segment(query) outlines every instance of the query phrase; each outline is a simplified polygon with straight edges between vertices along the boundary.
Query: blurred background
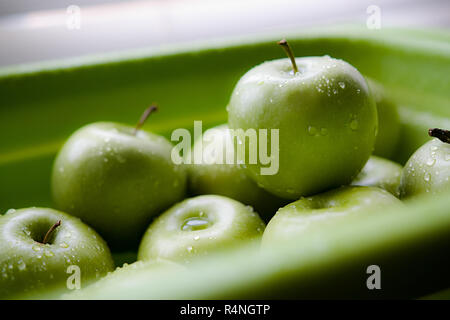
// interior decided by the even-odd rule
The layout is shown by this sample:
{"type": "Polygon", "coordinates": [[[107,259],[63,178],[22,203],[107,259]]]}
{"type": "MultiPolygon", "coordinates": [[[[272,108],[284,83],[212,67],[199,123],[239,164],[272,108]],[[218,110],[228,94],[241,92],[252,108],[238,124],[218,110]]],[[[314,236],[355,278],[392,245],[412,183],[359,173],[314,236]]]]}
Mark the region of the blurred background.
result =
{"type": "Polygon", "coordinates": [[[147,49],[196,41],[205,42],[218,38],[255,35],[277,32],[301,30],[310,27],[325,26],[333,24],[359,24],[375,32],[380,28],[391,26],[401,27],[432,28],[450,28],[450,0],[350,0],[344,1],[322,0],[156,0],[141,1],[102,0],[0,0],[0,67],[93,54],[143,48],[147,49]]]}

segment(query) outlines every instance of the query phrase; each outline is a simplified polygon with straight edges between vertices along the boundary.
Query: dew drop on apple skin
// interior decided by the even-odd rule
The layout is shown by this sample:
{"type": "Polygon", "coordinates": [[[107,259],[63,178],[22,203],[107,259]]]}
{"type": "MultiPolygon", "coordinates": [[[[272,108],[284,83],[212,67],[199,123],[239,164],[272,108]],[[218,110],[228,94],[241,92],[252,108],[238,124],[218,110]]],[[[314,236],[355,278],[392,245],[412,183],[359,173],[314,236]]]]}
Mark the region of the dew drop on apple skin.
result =
{"type": "Polygon", "coordinates": [[[430,173],[426,172],[424,175],[424,179],[427,183],[428,182],[431,180],[431,176],[430,173]]]}
{"type": "Polygon", "coordinates": [[[69,246],[66,242],[62,242],[61,244],[60,242],[60,247],[63,248],[68,248],[69,246]]]}
{"type": "Polygon", "coordinates": [[[19,271],[23,271],[26,270],[27,267],[25,263],[21,258],[18,262],[18,266],[17,266],[19,271]]]}
{"type": "Polygon", "coordinates": [[[434,158],[429,158],[426,163],[426,165],[430,166],[430,167],[434,165],[436,161],[436,159],[434,158]]]}
{"type": "Polygon", "coordinates": [[[192,217],[185,220],[182,225],[181,228],[182,231],[193,231],[202,230],[207,228],[210,226],[210,222],[206,219],[202,217],[192,217]]]}
{"type": "Polygon", "coordinates": [[[5,214],[5,215],[12,214],[16,212],[16,209],[10,208],[12,209],[7,210],[5,214]]]}
{"type": "Polygon", "coordinates": [[[350,126],[351,130],[356,131],[358,128],[358,120],[354,119],[350,122],[350,126]]]}
{"type": "Polygon", "coordinates": [[[54,256],[54,253],[52,251],[48,250],[46,250],[44,254],[46,255],[44,256],[50,257],[54,256]]]}
{"type": "Polygon", "coordinates": [[[32,248],[33,251],[38,252],[41,250],[40,246],[36,245],[33,245],[32,248]]]}

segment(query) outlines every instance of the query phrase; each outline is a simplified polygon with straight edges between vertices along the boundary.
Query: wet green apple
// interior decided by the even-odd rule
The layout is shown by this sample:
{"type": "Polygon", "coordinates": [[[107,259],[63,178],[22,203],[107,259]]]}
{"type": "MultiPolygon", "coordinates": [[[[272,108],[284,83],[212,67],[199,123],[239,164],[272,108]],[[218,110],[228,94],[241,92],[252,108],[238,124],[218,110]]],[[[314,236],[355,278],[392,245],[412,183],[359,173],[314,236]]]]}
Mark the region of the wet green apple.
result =
{"type": "Polygon", "coordinates": [[[54,201],[58,208],[80,218],[98,231],[113,249],[136,247],[142,235],[152,218],[183,198],[185,194],[186,184],[186,174],[183,167],[175,165],[171,159],[172,144],[164,137],[125,125],[108,122],[99,122],[82,127],[69,138],[55,159],[52,176],[52,191],[54,201]]]}
{"type": "Polygon", "coordinates": [[[252,208],[232,199],[217,195],[204,195],[187,199],[169,209],[160,216],[150,225],[141,242],[138,254],[138,260],[149,260],[164,259],[173,261],[188,262],[198,256],[203,256],[245,241],[259,239],[266,226],[259,216],[252,208]]]}
{"type": "Polygon", "coordinates": [[[436,137],[419,148],[410,158],[405,165],[401,177],[400,192],[402,198],[408,198],[423,194],[438,194],[450,190],[450,132],[445,130],[437,129],[430,129],[430,135],[436,137]]]}
{"type": "Polygon", "coordinates": [[[110,251],[103,239],[92,229],[83,223],[79,219],[58,211],[46,208],[27,208],[16,210],[10,210],[4,215],[0,217],[0,297],[13,298],[18,295],[27,294],[39,290],[50,289],[54,287],[60,287],[65,288],[68,279],[73,271],[67,269],[71,266],[79,267],[80,283],[81,287],[113,270],[114,266],[110,251]]]}
{"type": "Polygon", "coordinates": [[[248,144],[244,161],[248,175],[267,191],[284,198],[296,199],[350,183],[361,170],[371,154],[374,147],[378,123],[376,105],[365,80],[358,70],[346,62],[326,56],[297,58],[290,55],[291,59],[282,59],[265,62],[248,71],[238,82],[234,89],[227,109],[230,129],[243,129],[244,133],[237,136],[241,145],[248,144]],[[255,163],[250,163],[249,152],[262,147],[258,144],[246,143],[248,136],[244,134],[249,131],[260,132],[265,129],[273,133],[267,142],[272,141],[272,136],[278,129],[279,141],[278,146],[270,145],[266,147],[279,154],[279,168],[275,174],[264,174],[261,159],[255,163]]]}
{"type": "Polygon", "coordinates": [[[402,173],[402,166],[390,160],[375,156],[371,156],[366,164],[356,178],[352,181],[351,185],[358,186],[368,186],[381,188],[389,192],[399,198],[399,190],[400,180],[402,173]]]}
{"type": "Polygon", "coordinates": [[[372,187],[346,186],[310,197],[304,198],[287,205],[278,211],[268,224],[264,233],[262,243],[263,247],[270,247],[279,241],[285,241],[297,235],[316,231],[326,224],[332,224],[341,217],[351,215],[361,215],[395,205],[402,206],[402,202],[391,194],[383,189],[372,187]]]}
{"type": "Polygon", "coordinates": [[[400,132],[400,121],[396,103],[391,99],[390,99],[382,85],[369,78],[366,78],[370,89],[374,97],[376,104],[378,115],[378,132],[373,153],[375,155],[382,157],[388,158],[392,156],[396,148],[400,132]]]}
{"type": "Polygon", "coordinates": [[[207,130],[204,132],[202,141],[195,141],[192,153],[193,155],[198,148],[202,148],[203,154],[203,163],[188,165],[189,179],[189,188],[191,193],[195,195],[208,194],[213,194],[222,195],[252,206],[261,216],[270,219],[280,207],[286,204],[286,200],[282,199],[271,194],[260,187],[251,179],[246,175],[245,171],[237,162],[228,126],[225,124],[207,130]]]}

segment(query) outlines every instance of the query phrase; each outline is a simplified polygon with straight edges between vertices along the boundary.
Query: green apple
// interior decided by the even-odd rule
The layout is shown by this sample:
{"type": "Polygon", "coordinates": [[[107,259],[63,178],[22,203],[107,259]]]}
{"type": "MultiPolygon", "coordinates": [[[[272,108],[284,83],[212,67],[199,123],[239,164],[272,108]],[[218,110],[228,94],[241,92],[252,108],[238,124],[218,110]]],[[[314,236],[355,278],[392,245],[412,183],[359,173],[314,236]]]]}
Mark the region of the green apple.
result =
{"type": "Polygon", "coordinates": [[[375,156],[371,156],[366,164],[356,178],[352,181],[351,185],[358,186],[369,186],[382,188],[397,197],[399,197],[399,185],[403,167],[395,162],[375,156]]]}
{"type": "MultiPolygon", "coordinates": [[[[350,183],[361,170],[371,154],[374,147],[378,123],[376,105],[364,77],[352,66],[344,61],[327,57],[316,57],[294,58],[290,59],[282,59],[265,62],[248,71],[236,84],[227,108],[229,124],[231,129],[255,130],[261,133],[261,129],[278,130],[279,138],[279,168],[276,174],[263,174],[262,170],[264,166],[260,160],[253,164],[247,159],[249,151],[261,146],[251,146],[245,150],[245,158],[246,171],[260,186],[272,193],[283,198],[296,199],[350,183]]],[[[236,136],[240,145],[246,145],[245,137],[242,133],[236,136]]],[[[272,151],[277,152],[276,146],[272,151]]]]}
{"type": "Polygon", "coordinates": [[[80,290],[75,291],[65,295],[61,298],[68,299],[89,299],[90,296],[95,296],[99,299],[111,299],[111,295],[113,296],[118,292],[129,292],[131,295],[135,293],[133,287],[142,282],[149,282],[151,283],[154,278],[160,276],[162,272],[167,276],[173,276],[176,272],[177,276],[181,272],[188,270],[187,266],[185,265],[162,259],[158,259],[153,261],[139,261],[129,264],[125,264],[121,267],[109,273],[101,279],[80,290]]]}
{"type": "Polygon", "coordinates": [[[436,137],[419,148],[410,158],[405,165],[401,177],[400,192],[401,198],[407,198],[427,193],[432,194],[440,194],[438,193],[449,191],[450,187],[450,132],[445,130],[437,129],[430,129],[430,135],[436,137]]]}
{"type": "Polygon", "coordinates": [[[334,223],[341,217],[351,215],[357,215],[366,214],[372,211],[395,205],[402,206],[402,202],[387,191],[374,187],[346,186],[320,194],[311,197],[303,198],[284,207],[278,211],[268,224],[264,233],[262,243],[263,247],[270,247],[279,241],[285,241],[291,239],[293,236],[305,233],[313,233],[325,225],[334,223]]]}
{"type": "Polygon", "coordinates": [[[103,239],[92,229],[77,218],[55,210],[46,208],[28,208],[17,210],[10,210],[0,218],[0,298],[14,298],[15,296],[60,286],[65,287],[68,279],[71,275],[69,267],[74,266],[78,267],[81,287],[113,270],[114,266],[110,251],[103,239]]]}
{"type": "Polygon", "coordinates": [[[392,156],[396,148],[400,132],[400,121],[396,103],[391,100],[385,91],[382,85],[369,78],[366,78],[370,89],[374,97],[376,104],[378,115],[378,132],[373,153],[378,156],[388,158],[392,156]]]}
{"type": "Polygon", "coordinates": [[[266,225],[252,208],[232,199],[217,195],[203,195],[185,200],[166,211],[153,222],[145,234],[140,245],[138,256],[138,260],[148,260],[165,259],[173,261],[190,262],[194,257],[207,255],[218,250],[232,246],[246,240],[259,239],[266,225]]]}
{"type": "Polygon", "coordinates": [[[186,183],[186,173],[183,167],[174,164],[171,159],[172,144],[164,137],[133,127],[116,123],[100,122],[87,125],[74,133],[63,146],[55,160],[52,175],[52,190],[54,202],[58,208],[80,218],[98,231],[113,249],[129,248],[137,245],[140,238],[153,217],[182,199],[185,195],[186,183]]]}
{"type": "Polygon", "coordinates": [[[195,195],[208,194],[213,194],[222,195],[252,206],[261,216],[270,219],[280,207],[286,204],[286,200],[282,199],[271,194],[260,187],[251,179],[246,175],[245,171],[237,162],[228,126],[225,124],[209,129],[204,132],[202,141],[195,141],[192,153],[193,154],[201,147],[203,152],[203,156],[205,160],[198,164],[193,164],[188,166],[189,178],[189,188],[191,193],[195,195]],[[227,159],[232,159],[232,161],[227,161],[227,159]]]}

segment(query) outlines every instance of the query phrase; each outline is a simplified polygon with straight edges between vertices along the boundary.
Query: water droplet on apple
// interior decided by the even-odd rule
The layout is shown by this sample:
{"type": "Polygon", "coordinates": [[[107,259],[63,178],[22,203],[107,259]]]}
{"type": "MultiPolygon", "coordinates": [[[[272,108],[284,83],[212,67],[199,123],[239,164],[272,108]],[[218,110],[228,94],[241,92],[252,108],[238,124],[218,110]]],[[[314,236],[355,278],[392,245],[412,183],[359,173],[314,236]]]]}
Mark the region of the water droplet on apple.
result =
{"type": "Polygon", "coordinates": [[[193,250],[193,247],[191,246],[189,246],[186,248],[189,253],[193,250]]]}
{"type": "Polygon", "coordinates": [[[358,120],[354,119],[350,122],[350,128],[355,131],[356,130],[358,129],[358,120]]]}
{"type": "Polygon", "coordinates": [[[200,237],[198,236],[196,236],[192,239],[197,240],[199,240],[200,237]]]}
{"type": "Polygon", "coordinates": [[[186,219],[183,223],[180,230],[187,231],[193,231],[202,230],[208,228],[210,225],[210,221],[203,217],[193,217],[186,219]]]}
{"type": "Polygon", "coordinates": [[[33,245],[32,248],[33,251],[39,252],[41,249],[41,247],[37,245],[33,245]]]}
{"type": "Polygon", "coordinates": [[[54,253],[51,251],[49,250],[47,250],[44,252],[45,256],[50,257],[54,256],[54,253]]]}
{"type": "Polygon", "coordinates": [[[16,209],[10,208],[12,209],[7,210],[5,214],[12,214],[16,212],[16,209]]]}
{"type": "Polygon", "coordinates": [[[430,173],[426,172],[424,175],[424,180],[427,182],[429,182],[431,178],[431,177],[430,173]]]}
{"type": "Polygon", "coordinates": [[[66,242],[62,242],[61,244],[60,242],[60,247],[63,248],[68,248],[69,246],[66,242]]]}
{"type": "Polygon", "coordinates": [[[428,166],[433,166],[435,164],[436,160],[435,158],[429,158],[426,163],[428,166]]]}
{"type": "Polygon", "coordinates": [[[326,136],[328,133],[328,132],[327,128],[321,128],[320,132],[322,136],[326,136]]]}
{"type": "Polygon", "coordinates": [[[26,265],[24,261],[21,259],[18,261],[18,268],[21,272],[22,271],[26,269],[26,265]]]}
{"type": "Polygon", "coordinates": [[[343,89],[345,89],[345,83],[341,81],[337,83],[339,84],[339,86],[343,89]]]}

